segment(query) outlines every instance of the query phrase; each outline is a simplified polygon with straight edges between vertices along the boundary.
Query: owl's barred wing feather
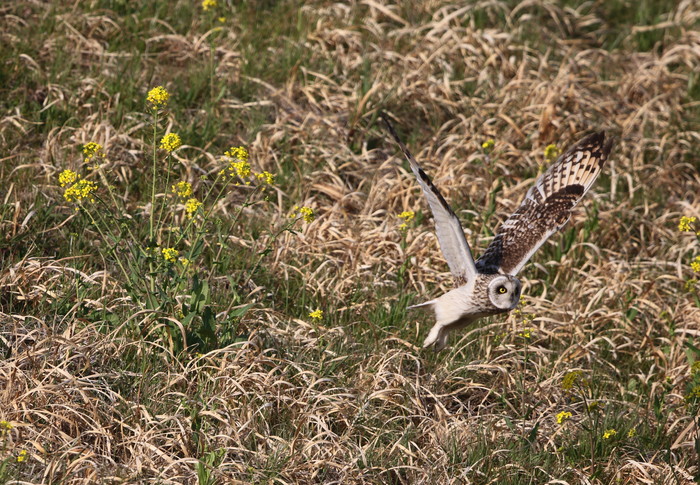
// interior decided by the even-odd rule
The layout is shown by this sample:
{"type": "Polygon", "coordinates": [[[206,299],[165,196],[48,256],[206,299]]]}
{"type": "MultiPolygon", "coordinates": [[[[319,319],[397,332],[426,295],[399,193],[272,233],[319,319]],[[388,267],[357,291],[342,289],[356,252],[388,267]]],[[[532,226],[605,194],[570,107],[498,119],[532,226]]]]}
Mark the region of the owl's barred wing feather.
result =
{"type": "Polygon", "coordinates": [[[405,155],[427,199],[434,218],[436,231],[442,252],[455,279],[460,285],[469,280],[473,280],[477,272],[471,251],[458,218],[430,179],[420,167],[417,162],[399,137],[386,117],[381,115],[390,133],[405,155]]]}
{"type": "Polygon", "coordinates": [[[519,208],[504,222],[494,239],[476,263],[478,271],[484,273],[500,273],[516,275],[527,262],[535,251],[553,234],[563,227],[569,219],[573,208],[587,192],[598,176],[609,154],[612,144],[611,139],[606,142],[604,131],[587,136],[561,156],[535,183],[529,190],[519,208]]]}

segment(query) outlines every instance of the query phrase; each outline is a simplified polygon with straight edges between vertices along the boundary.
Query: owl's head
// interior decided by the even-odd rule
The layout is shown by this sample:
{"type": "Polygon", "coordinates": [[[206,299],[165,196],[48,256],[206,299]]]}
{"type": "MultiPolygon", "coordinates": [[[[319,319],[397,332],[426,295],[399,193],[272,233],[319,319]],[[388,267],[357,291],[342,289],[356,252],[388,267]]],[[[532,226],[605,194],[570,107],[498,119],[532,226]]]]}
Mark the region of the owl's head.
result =
{"type": "Polygon", "coordinates": [[[491,303],[497,308],[505,311],[509,311],[516,307],[519,301],[521,290],[521,283],[517,278],[511,275],[498,275],[491,280],[488,286],[488,293],[491,303]]]}

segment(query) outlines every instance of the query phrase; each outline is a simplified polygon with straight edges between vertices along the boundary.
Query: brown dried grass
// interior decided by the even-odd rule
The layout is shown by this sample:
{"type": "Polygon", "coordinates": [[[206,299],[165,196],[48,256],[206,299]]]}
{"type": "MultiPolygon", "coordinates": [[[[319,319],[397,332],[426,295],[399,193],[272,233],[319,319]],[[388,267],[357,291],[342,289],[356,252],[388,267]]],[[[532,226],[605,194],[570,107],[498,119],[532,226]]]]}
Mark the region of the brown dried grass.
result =
{"type": "MultiPolygon", "coordinates": [[[[249,340],[185,362],[162,358],[163,348],[123,330],[146,316],[136,313],[115,330],[105,331],[75,317],[71,309],[62,315],[32,314],[46,300],[67,298],[73,274],[101,291],[93,307],[127,305],[109,272],[78,273],[69,260],[26,254],[0,273],[0,290],[25,306],[26,314],[0,313],[1,340],[8,353],[0,366],[0,420],[10,421],[9,446],[31,452],[19,483],[196,483],[196,465],[215,449],[221,453],[211,472],[218,483],[499,483],[539,471],[555,483],[603,483],[590,475],[597,468],[608,483],[690,483],[699,470],[692,449],[697,430],[682,401],[689,371],[685,340],[700,335],[700,310],[683,287],[698,243],[675,229],[680,215],[700,216],[700,180],[697,157],[697,102],[687,97],[691,74],[700,72],[700,38],[696,30],[700,11],[694,2],[680,2],[667,22],[680,33],[650,53],[631,49],[602,50],[595,41],[606,30],[606,19],[542,1],[524,2],[515,9],[494,0],[466,6],[430,1],[416,15],[427,20],[415,24],[395,5],[367,0],[358,5],[308,5],[301,9],[315,24],[302,43],[313,54],[310,64],[333,63],[328,73],[300,64],[284,86],[251,77],[246,81],[260,86],[258,104],[222,99],[220,113],[268,106],[270,118],[247,143],[258,168],[283,173],[291,163],[299,182],[279,189],[273,225],[283,224],[287,208],[295,203],[313,206],[318,218],[299,234],[284,234],[268,262],[280,279],[302,279],[306,292],[338,313],[321,324],[309,324],[255,293],[256,309],[245,318],[249,340]],[[414,152],[446,196],[467,217],[466,232],[477,253],[518,202],[537,173],[546,144],[568,145],[589,130],[604,129],[618,138],[606,173],[570,224],[574,231],[572,248],[558,259],[556,238],[542,249],[522,276],[534,335],[525,353],[516,336],[524,323],[514,315],[490,321],[453,339],[453,348],[435,357],[416,348],[430,319],[411,312],[401,330],[371,320],[370,309],[397,306],[401,292],[425,298],[450,288],[451,282],[429,222],[408,230],[404,247],[395,214],[425,206],[413,179],[380,129],[371,124],[381,108],[397,118],[414,152]],[[580,461],[569,467],[559,450],[567,432],[552,419],[565,404],[584,412],[560,387],[562,375],[574,368],[618,391],[600,399],[666,435],[673,444],[666,450],[627,444],[600,464],[580,461]],[[539,422],[535,449],[552,457],[556,465],[516,461],[502,445],[525,435],[539,422]],[[539,8],[547,12],[542,28],[552,41],[546,52],[520,42],[539,8]],[[477,8],[493,19],[503,14],[508,29],[478,29],[468,15],[477,8]],[[594,204],[600,224],[588,235],[582,229],[594,204]],[[479,145],[488,137],[497,140],[494,152],[485,160],[479,145]],[[466,466],[473,450],[491,446],[490,452],[466,466]],[[654,415],[653,398],[662,398],[663,420],[654,415]],[[405,260],[411,266],[402,284],[397,276],[405,260]],[[497,200],[495,215],[485,211],[493,194],[497,200]]],[[[29,147],[11,146],[0,179],[14,181],[23,170],[44,178],[48,194],[51,177],[62,168],[64,146],[97,139],[115,156],[115,172],[126,182],[135,176],[143,143],[134,135],[145,121],[136,116],[115,127],[103,114],[117,98],[90,109],[84,102],[100,96],[100,82],[86,78],[83,91],[72,93],[58,84],[45,87],[43,106],[84,107],[80,130],[57,129],[29,147]]],[[[103,61],[108,72],[118,64],[102,43],[117,26],[110,16],[91,16],[79,32],[68,23],[60,35],[76,43],[81,69],[103,61]]],[[[149,38],[168,69],[209,54],[200,34],[172,34],[149,38]]],[[[14,208],[0,228],[13,238],[31,229],[32,200],[11,184],[4,201],[14,208]]],[[[217,77],[238,71],[241,55],[233,34],[216,47],[217,77]]],[[[8,143],[32,127],[20,112],[0,118],[0,137],[8,143]]],[[[50,38],[40,56],[51,56],[57,47],[50,38]]],[[[238,233],[242,245],[266,244],[238,233]]],[[[192,172],[209,170],[213,155],[192,172]]]]}

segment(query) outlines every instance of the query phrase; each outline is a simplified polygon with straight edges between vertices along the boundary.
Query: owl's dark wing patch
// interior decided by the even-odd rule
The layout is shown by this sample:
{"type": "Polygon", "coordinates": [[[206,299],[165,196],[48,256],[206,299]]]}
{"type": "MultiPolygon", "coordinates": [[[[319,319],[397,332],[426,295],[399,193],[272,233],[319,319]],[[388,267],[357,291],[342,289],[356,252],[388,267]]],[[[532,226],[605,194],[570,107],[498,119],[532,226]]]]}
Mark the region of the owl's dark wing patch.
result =
{"type": "Polygon", "coordinates": [[[484,273],[501,273],[514,275],[518,273],[538,248],[553,234],[563,227],[569,219],[573,208],[587,192],[599,175],[611,149],[612,140],[606,141],[604,131],[586,137],[561,156],[535,183],[529,190],[519,208],[503,223],[494,239],[476,263],[477,271],[484,273]]]}
{"type": "Polygon", "coordinates": [[[475,277],[476,273],[475,264],[461,225],[456,215],[439,191],[418,164],[415,159],[401,140],[386,117],[381,115],[390,133],[405,155],[422,189],[431,209],[434,218],[436,232],[442,252],[455,279],[458,286],[475,277]]]}

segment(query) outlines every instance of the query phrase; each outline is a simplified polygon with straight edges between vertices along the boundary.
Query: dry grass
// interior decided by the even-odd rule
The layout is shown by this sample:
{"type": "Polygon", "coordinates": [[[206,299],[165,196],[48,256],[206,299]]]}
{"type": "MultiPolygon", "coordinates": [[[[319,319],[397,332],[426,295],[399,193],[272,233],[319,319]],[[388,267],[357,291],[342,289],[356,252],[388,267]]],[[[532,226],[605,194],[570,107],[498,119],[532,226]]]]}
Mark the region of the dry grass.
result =
{"type": "MultiPolygon", "coordinates": [[[[263,6],[261,12],[218,10],[229,19],[220,32],[217,20],[186,3],[175,17],[166,4],[139,15],[122,2],[52,6],[33,2],[3,7],[0,35],[15,57],[3,54],[0,180],[0,350],[0,418],[14,426],[0,440],[0,482],[7,483],[690,483],[699,475],[695,410],[686,399],[700,320],[697,285],[688,292],[689,262],[699,252],[697,239],[676,229],[681,215],[700,217],[700,89],[700,7],[692,0],[675,3],[658,18],[613,17],[597,3],[571,7],[543,1],[456,3],[444,1],[399,5],[368,0],[360,3],[263,6]],[[162,82],[175,99],[168,119],[192,148],[181,151],[185,178],[216,170],[218,154],[230,145],[246,144],[256,167],[279,174],[271,204],[247,208],[243,222],[206,244],[224,241],[232,253],[272,243],[272,251],[243,291],[254,306],[241,320],[240,341],[204,354],[171,355],[150,322],[150,312],[126,298],[118,272],[95,252],[96,237],[63,203],[54,176],[79,160],[79,144],[94,140],[104,145],[128,202],[141,211],[139,177],[148,167],[142,99],[148,87],[162,82]],[[604,129],[617,139],[607,169],[563,233],[544,246],[521,275],[527,302],[521,312],[489,320],[452,338],[452,348],[438,354],[419,349],[432,317],[404,308],[451,287],[418,185],[375,120],[382,109],[395,118],[411,149],[461,216],[474,252],[483,250],[500,222],[514,209],[544,163],[543,148],[552,142],[564,147],[588,131],[604,129]],[[286,232],[274,243],[262,228],[283,226],[293,205],[310,205],[318,217],[297,233],[286,232]],[[417,223],[402,234],[398,212],[419,209],[417,223]],[[578,369],[583,383],[572,391],[562,389],[562,377],[578,369]],[[316,307],[326,311],[321,323],[306,317],[316,307]],[[497,143],[487,156],[480,145],[490,137],[497,143]],[[561,410],[573,413],[570,422],[556,424],[561,410]],[[602,440],[604,429],[617,429],[615,439],[602,440]],[[29,451],[27,462],[15,463],[21,449],[29,451]]],[[[228,308],[229,273],[246,271],[233,254],[225,272],[201,265],[211,279],[221,313],[228,308]]],[[[216,208],[222,220],[235,213],[243,195],[236,191],[216,208]]]]}

